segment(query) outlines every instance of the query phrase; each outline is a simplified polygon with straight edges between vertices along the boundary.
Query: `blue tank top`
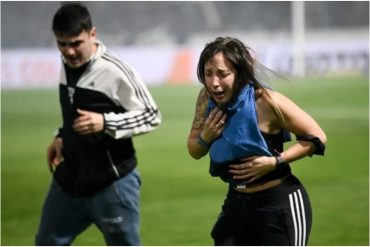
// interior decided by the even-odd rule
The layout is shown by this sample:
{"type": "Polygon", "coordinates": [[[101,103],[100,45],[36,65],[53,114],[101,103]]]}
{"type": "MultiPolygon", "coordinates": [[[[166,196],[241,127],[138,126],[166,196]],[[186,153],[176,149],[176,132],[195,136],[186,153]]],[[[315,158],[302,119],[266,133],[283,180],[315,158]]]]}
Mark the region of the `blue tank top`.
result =
{"type": "MultiPolygon", "coordinates": [[[[212,143],[209,152],[211,161],[216,164],[220,164],[237,159],[254,156],[272,156],[262,135],[259,130],[258,125],[255,103],[255,99],[254,88],[248,84],[241,91],[237,98],[229,104],[222,107],[222,110],[227,113],[228,117],[222,135],[212,143]]],[[[210,99],[206,113],[206,119],[210,112],[217,106],[212,99],[211,101],[210,99]]]]}
{"type": "MultiPolygon", "coordinates": [[[[210,174],[213,176],[218,176],[226,182],[238,184],[243,181],[237,181],[233,180],[231,175],[228,171],[229,164],[236,163],[240,163],[240,159],[253,156],[272,156],[275,150],[279,152],[283,152],[283,142],[290,140],[290,133],[284,129],[276,135],[264,134],[259,130],[255,102],[255,94],[254,87],[248,84],[241,91],[237,98],[229,104],[220,108],[228,114],[228,118],[226,122],[224,130],[221,136],[212,143],[209,153],[211,161],[210,166],[210,174]]],[[[290,172],[290,167],[286,166],[283,170],[277,169],[254,182],[259,182],[272,180],[281,177],[290,172]]],[[[206,116],[217,106],[213,100],[209,100],[206,116]]]]}

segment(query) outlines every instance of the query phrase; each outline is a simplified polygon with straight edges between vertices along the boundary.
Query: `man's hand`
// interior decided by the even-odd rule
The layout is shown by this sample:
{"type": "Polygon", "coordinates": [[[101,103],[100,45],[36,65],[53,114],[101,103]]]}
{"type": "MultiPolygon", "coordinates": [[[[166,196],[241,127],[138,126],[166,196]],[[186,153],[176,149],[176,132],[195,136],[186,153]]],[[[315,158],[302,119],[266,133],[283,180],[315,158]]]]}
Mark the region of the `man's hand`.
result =
{"type": "Polygon", "coordinates": [[[57,137],[50,145],[47,150],[47,162],[50,172],[54,172],[54,165],[55,167],[57,166],[61,163],[63,158],[62,156],[62,152],[63,142],[61,138],[57,137]]]}
{"type": "Polygon", "coordinates": [[[103,114],[77,109],[77,111],[79,115],[75,120],[73,126],[74,130],[78,133],[82,135],[90,134],[92,133],[96,133],[102,131],[104,127],[104,119],[103,114]]]}

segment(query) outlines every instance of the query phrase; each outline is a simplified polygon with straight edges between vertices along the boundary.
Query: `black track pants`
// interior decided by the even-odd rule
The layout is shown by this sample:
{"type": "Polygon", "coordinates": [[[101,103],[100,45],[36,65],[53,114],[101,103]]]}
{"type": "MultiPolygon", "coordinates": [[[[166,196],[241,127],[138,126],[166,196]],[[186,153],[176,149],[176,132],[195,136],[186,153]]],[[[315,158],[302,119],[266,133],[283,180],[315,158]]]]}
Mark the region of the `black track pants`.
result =
{"type": "Polygon", "coordinates": [[[286,245],[306,245],[310,232],[312,220],[312,214],[310,202],[307,194],[304,188],[297,178],[292,175],[283,182],[283,183],[265,191],[253,193],[240,193],[231,188],[228,193],[223,206],[222,211],[211,233],[216,245],[227,245],[231,246],[236,245],[286,245]]]}

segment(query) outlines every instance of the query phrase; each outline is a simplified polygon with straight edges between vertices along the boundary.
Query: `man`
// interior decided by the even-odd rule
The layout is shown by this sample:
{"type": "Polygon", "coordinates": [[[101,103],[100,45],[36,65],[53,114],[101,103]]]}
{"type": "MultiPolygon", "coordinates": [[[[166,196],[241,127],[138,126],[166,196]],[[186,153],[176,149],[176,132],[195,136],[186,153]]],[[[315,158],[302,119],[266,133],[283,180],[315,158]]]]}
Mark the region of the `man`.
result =
{"type": "Polygon", "coordinates": [[[65,3],[56,13],[53,19],[52,27],[63,62],[59,90],[63,124],[49,148],[47,158],[50,170],[54,173],[52,183],[43,207],[40,225],[36,238],[36,245],[70,245],[76,236],[94,223],[103,234],[107,245],[140,245],[139,230],[139,201],[140,179],[132,140],[132,136],[152,131],[161,123],[161,116],[156,104],[145,85],[132,69],[109,52],[106,48],[96,37],[96,29],[93,25],[87,8],[77,3],[65,3]]]}

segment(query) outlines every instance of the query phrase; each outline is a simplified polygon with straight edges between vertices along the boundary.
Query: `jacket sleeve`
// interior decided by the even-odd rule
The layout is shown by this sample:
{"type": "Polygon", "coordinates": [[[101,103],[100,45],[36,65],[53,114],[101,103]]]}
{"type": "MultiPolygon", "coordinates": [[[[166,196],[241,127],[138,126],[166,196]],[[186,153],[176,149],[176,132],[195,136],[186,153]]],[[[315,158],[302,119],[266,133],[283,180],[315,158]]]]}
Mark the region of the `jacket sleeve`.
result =
{"type": "Polygon", "coordinates": [[[123,138],[129,138],[133,136],[150,132],[160,125],[161,121],[161,114],[148,89],[141,79],[128,65],[123,71],[122,75],[117,80],[118,85],[116,96],[121,105],[126,111],[122,113],[112,113],[114,112],[104,113],[104,129],[107,134],[116,139],[123,138]]]}

